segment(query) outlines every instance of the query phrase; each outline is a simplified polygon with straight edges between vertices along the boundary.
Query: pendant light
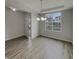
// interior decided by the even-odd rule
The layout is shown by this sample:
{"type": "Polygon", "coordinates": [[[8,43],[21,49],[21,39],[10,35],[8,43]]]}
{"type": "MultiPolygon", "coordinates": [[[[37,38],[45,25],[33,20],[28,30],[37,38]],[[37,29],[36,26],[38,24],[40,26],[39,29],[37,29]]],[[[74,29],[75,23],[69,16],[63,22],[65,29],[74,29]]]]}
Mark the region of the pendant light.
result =
{"type": "MultiPolygon", "coordinates": [[[[48,19],[42,16],[40,18],[38,17],[36,18],[38,22],[39,21],[44,21],[48,19]]],[[[41,8],[40,13],[42,9],[42,1],[44,0],[40,0],[41,4],[41,8]]]]}

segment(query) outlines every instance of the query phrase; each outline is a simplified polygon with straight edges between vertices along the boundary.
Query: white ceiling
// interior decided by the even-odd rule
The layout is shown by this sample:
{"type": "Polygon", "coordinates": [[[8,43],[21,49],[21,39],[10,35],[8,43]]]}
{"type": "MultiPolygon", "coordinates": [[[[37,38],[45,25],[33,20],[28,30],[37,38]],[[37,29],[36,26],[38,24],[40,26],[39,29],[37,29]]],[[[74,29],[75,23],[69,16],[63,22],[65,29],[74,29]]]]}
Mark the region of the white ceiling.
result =
{"type": "MultiPolygon", "coordinates": [[[[32,11],[39,12],[40,12],[41,4],[40,0],[5,0],[5,3],[6,7],[10,8],[11,7],[16,8],[18,10],[32,12],[32,11]]],[[[73,0],[43,0],[42,5],[43,3],[42,8],[43,10],[56,9],[58,8],[59,9],[58,7],[65,6],[61,8],[66,9],[68,9],[73,7],[73,0]]]]}

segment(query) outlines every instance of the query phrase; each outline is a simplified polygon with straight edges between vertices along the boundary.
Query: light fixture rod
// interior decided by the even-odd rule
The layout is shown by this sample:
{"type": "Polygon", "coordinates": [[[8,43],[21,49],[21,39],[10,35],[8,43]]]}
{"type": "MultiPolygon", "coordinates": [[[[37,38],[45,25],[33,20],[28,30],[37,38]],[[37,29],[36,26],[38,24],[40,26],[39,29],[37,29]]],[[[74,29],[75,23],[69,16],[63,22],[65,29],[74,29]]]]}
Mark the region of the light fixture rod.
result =
{"type": "Polygon", "coordinates": [[[42,9],[42,1],[44,0],[40,0],[41,4],[41,7],[40,12],[42,9]]]}

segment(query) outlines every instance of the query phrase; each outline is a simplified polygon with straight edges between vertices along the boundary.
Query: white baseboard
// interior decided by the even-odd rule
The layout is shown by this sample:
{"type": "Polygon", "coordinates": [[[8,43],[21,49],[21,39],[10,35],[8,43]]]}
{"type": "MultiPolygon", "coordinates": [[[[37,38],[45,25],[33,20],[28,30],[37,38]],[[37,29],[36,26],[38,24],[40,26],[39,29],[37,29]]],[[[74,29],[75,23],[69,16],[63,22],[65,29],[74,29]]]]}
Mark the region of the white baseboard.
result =
{"type": "Polygon", "coordinates": [[[5,41],[10,40],[16,38],[23,36],[25,36],[25,34],[21,34],[23,35],[14,36],[14,37],[5,38],[5,41]]]}

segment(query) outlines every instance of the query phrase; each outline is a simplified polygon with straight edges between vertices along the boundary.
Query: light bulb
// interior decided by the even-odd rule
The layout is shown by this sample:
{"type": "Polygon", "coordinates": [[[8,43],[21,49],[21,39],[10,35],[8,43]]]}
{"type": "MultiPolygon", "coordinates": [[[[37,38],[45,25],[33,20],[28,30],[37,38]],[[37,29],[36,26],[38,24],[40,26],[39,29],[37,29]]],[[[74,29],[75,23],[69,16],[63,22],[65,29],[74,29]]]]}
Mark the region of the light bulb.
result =
{"type": "Polygon", "coordinates": [[[16,9],[14,8],[11,10],[16,11],[16,9]]]}
{"type": "Polygon", "coordinates": [[[40,21],[40,18],[36,18],[37,21],[40,21]]]}
{"type": "Polygon", "coordinates": [[[46,20],[47,20],[47,18],[43,18],[46,20]]]}
{"type": "Polygon", "coordinates": [[[16,9],[11,7],[9,8],[13,11],[16,11],[16,9]]]}
{"type": "Polygon", "coordinates": [[[45,20],[44,17],[41,17],[41,20],[44,21],[45,20]]]}
{"type": "Polygon", "coordinates": [[[42,22],[43,21],[47,20],[47,18],[41,17],[42,22]]]}

